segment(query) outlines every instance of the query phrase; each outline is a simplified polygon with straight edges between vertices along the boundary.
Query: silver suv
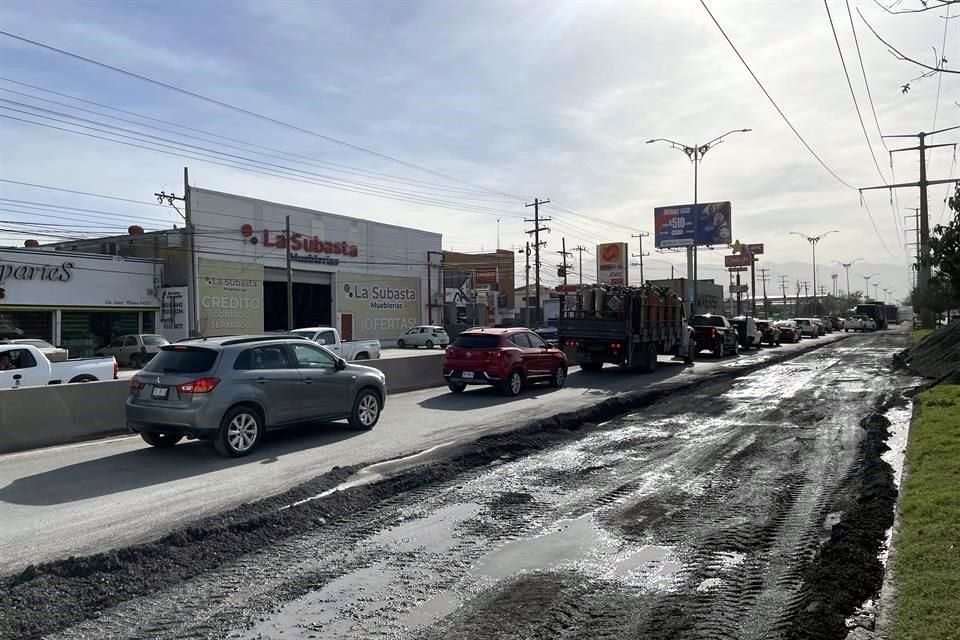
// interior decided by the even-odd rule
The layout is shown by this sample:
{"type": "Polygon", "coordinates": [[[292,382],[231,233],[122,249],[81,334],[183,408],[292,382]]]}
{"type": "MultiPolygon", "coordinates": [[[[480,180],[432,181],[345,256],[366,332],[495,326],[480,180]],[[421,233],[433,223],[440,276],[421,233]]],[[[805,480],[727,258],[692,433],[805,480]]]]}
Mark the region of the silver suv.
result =
{"type": "Polygon", "coordinates": [[[307,340],[273,336],[232,337],[197,339],[161,347],[156,357],[131,379],[126,411],[127,424],[149,444],[156,447],[172,447],[184,437],[212,440],[220,454],[234,457],[246,455],[259,443],[265,430],[308,422],[347,419],[355,429],[371,430],[378,421],[386,400],[385,375],[377,369],[347,363],[326,349],[307,340]]]}

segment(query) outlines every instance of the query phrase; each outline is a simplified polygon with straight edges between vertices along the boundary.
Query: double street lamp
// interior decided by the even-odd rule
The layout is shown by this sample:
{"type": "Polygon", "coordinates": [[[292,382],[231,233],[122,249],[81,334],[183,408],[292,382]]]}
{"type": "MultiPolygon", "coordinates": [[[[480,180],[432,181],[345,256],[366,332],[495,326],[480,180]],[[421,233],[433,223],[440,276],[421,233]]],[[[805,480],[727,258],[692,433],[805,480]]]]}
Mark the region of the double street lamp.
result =
{"type": "Polygon", "coordinates": [[[804,238],[810,243],[812,251],[813,279],[814,303],[814,312],[816,315],[817,287],[816,247],[819,241],[830,234],[840,232],[837,230],[831,230],[816,236],[809,236],[805,234],[797,232],[788,232],[792,235],[796,235],[804,238]]]}
{"type": "Polygon", "coordinates": [[[699,232],[699,219],[696,208],[698,201],[698,166],[706,152],[715,146],[723,142],[725,137],[735,133],[745,133],[753,130],[746,128],[731,130],[703,144],[690,145],[663,138],[648,139],[647,144],[658,142],[668,143],[672,148],[680,150],[694,163],[694,199],[693,203],[694,237],[691,244],[687,249],[687,275],[688,279],[686,297],[689,302],[688,317],[693,314],[697,290],[697,243],[699,232]]]}
{"type": "Polygon", "coordinates": [[[849,297],[851,294],[849,272],[850,267],[858,262],[863,260],[861,257],[850,262],[843,262],[835,260],[831,262],[841,265],[845,270],[846,278],[847,296],[849,297]]]}
{"type": "Polygon", "coordinates": [[[876,272],[866,276],[860,275],[865,280],[864,297],[865,302],[869,298],[869,293],[870,279],[879,274],[880,273],[876,272]]]}

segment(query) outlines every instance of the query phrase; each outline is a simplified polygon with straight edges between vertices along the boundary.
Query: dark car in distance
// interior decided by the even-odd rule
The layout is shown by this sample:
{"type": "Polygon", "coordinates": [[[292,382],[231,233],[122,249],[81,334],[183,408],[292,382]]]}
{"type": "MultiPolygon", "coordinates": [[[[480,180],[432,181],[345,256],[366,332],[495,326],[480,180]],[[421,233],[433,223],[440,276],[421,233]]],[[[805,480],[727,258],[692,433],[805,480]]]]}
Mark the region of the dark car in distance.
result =
{"type": "Polygon", "coordinates": [[[756,320],[757,329],[763,334],[763,342],[771,347],[776,346],[780,346],[781,342],[781,333],[779,328],[772,322],[768,320],[756,320]]]}
{"type": "Polygon", "coordinates": [[[713,352],[716,357],[721,358],[727,354],[739,355],[740,337],[735,327],[723,316],[710,314],[694,315],[689,324],[694,330],[696,352],[708,350],[713,352]]]}
{"type": "Polygon", "coordinates": [[[555,388],[562,387],[566,379],[568,364],[564,352],[547,344],[539,335],[526,328],[473,328],[460,334],[451,346],[446,349],[443,365],[443,374],[452,393],[461,393],[470,385],[481,385],[494,386],[503,394],[509,397],[517,396],[525,385],[537,382],[547,382],[555,388]]]}

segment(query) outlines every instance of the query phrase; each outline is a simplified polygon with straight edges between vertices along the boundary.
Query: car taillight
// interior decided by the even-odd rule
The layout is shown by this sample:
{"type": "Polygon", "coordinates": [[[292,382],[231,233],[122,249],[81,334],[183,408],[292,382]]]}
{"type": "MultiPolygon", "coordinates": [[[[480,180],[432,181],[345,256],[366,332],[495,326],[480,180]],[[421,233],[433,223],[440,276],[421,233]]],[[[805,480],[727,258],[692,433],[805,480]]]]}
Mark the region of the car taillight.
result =
{"type": "Polygon", "coordinates": [[[185,394],[199,394],[208,393],[215,389],[221,379],[214,377],[208,377],[182,384],[177,386],[178,393],[185,394]]]}
{"type": "Polygon", "coordinates": [[[119,378],[119,367],[118,363],[115,358],[113,364],[113,379],[116,380],[119,378]]]}
{"type": "Polygon", "coordinates": [[[716,338],[717,336],[717,331],[714,327],[711,331],[711,334],[713,338],[716,338]]]}
{"type": "Polygon", "coordinates": [[[579,341],[569,340],[564,342],[564,346],[571,347],[578,347],[579,345],[579,341]]]}
{"type": "Polygon", "coordinates": [[[138,391],[142,390],[146,385],[135,376],[130,379],[130,391],[138,391]]]}

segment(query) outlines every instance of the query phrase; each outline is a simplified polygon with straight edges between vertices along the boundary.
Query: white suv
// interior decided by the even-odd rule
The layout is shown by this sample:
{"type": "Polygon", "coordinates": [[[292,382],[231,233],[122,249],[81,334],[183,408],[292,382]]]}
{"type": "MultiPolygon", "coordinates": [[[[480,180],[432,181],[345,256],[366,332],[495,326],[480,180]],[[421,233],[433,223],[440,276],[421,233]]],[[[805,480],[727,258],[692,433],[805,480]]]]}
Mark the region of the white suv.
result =
{"type": "Polygon", "coordinates": [[[451,343],[448,335],[443,327],[437,326],[426,325],[412,328],[400,336],[397,341],[397,346],[401,348],[422,346],[432,350],[436,345],[444,349],[451,343]]]}

